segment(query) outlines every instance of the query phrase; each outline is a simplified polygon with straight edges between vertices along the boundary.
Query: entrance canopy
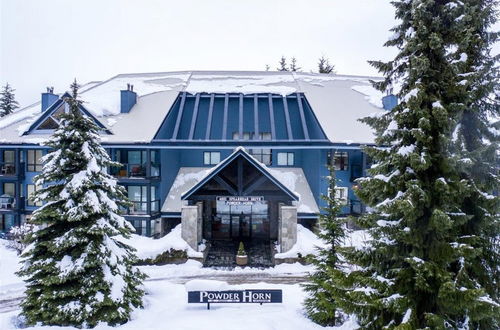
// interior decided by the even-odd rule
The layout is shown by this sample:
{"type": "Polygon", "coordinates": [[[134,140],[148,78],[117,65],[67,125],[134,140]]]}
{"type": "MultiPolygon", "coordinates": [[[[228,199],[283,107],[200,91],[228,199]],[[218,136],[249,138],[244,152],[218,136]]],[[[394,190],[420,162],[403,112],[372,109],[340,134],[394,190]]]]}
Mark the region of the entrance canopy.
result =
{"type": "Polygon", "coordinates": [[[195,185],[181,196],[181,200],[214,200],[220,196],[264,196],[266,200],[293,201],[299,201],[299,196],[288,188],[274,176],[270,172],[265,166],[257,161],[242,148],[240,147],[231,155],[212,169],[195,185]]]}

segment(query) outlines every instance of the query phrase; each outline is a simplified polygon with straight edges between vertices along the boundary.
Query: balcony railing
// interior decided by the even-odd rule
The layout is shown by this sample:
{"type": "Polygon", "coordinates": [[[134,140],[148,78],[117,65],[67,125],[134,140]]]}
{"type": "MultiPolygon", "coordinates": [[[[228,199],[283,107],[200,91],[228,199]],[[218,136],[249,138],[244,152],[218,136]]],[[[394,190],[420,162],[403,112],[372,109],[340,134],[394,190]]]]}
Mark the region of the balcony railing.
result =
{"type": "Polygon", "coordinates": [[[131,201],[132,205],[131,207],[130,207],[126,210],[124,210],[127,215],[144,215],[155,214],[159,212],[160,208],[160,200],[154,200],[149,202],[131,201]],[[150,204],[150,213],[148,213],[148,204],[150,204]]]}
{"type": "Polygon", "coordinates": [[[120,178],[154,178],[160,176],[160,164],[151,164],[150,169],[150,173],[148,174],[146,165],[136,164],[123,164],[120,168],[112,167],[110,173],[114,176],[120,178]]]}
{"type": "Polygon", "coordinates": [[[0,176],[18,176],[22,174],[22,169],[24,169],[24,163],[20,163],[19,167],[16,166],[16,163],[10,162],[0,162],[0,176]]]}
{"type": "Polygon", "coordinates": [[[2,194],[1,196],[0,194],[0,211],[11,211],[23,209],[24,205],[24,197],[14,197],[10,195],[6,194],[2,194]]]}

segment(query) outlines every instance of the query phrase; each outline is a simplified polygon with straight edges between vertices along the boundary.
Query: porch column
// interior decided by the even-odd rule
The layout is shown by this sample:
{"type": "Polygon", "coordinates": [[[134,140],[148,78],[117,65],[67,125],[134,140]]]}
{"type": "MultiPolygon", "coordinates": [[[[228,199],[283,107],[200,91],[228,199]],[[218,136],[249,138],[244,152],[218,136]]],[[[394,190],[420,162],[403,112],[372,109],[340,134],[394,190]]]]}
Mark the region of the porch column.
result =
{"type": "Polygon", "coordinates": [[[184,240],[196,251],[198,251],[198,244],[201,240],[202,230],[202,203],[198,203],[197,205],[191,206],[183,206],[181,210],[181,235],[184,240]]]}
{"type": "Polygon", "coordinates": [[[281,253],[289,251],[294,245],[297,241],[297,206],[290,206],[280,205],[279,212],[279,241],[281,253]]]}

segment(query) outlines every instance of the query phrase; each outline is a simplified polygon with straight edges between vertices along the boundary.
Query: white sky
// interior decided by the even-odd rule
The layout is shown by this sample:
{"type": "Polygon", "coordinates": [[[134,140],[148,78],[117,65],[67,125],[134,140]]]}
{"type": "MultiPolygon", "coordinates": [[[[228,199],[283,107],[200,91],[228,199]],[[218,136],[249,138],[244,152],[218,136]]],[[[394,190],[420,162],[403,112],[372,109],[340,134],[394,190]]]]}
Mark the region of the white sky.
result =
{"type": "Polygon", "coordinates": [[[94,80],[104,80],[121,73],[171,71],[176,70],[264,70],[267,63],[274,70],[281,55],[296,57],[299,65],[306,71],[317,70],[317,59],[322,55],[328,56],[340,74],[377,75],[376,71],[367,64],[368,59],[389,59],[396,51],[382,47],[390,34],[389,29],[395,24],[392,7],[387,0],[237,0],[186,0],[180,1],[140,0],[0,0],[0,84],[10,83],[16,90],[16,97],[23,106],[36,101],[46,86],[54,86],[56,92],[65,91],[75,77],[82,83],[94,80]]]}

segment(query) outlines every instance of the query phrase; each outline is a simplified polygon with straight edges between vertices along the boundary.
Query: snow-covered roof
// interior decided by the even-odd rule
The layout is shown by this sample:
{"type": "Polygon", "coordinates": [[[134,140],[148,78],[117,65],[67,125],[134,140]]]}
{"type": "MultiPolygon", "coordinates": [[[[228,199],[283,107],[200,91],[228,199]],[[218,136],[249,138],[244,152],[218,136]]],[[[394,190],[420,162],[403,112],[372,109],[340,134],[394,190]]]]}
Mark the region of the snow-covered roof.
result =
{"type": "MultiPolygon", "coordinates": [[[[319,213],[319,208],[314,198],[302,168],[267,168],[270,173],[278,180],[290,190],[301,196],[297,204],[297,211],[300,213],[306,213],[315,214],[319,213]]],[[[183,205],[187,205],[187,201],[181,201],[182,194],[188,191],[207,176],[212,170],[212,168],[206,167],[181,167],[178,172],[176,177],[162,207],[161,212],[176,213],[180,213],[183,205]]]]}
{"type": "MultiPolygon", "coordinates": [[[[177,72],[128,74],[121,74],[102,82],[92,82],[82,87],[80,95],[86,109],[96,116],[113,134],[103,136],[103,142],[116,143],[134,143],[151,141],[180,92],[185,91],[191,93],[241,93],[245,94],[268,93],[287,95],[298,92],[304,93],[330,141],[337,143],[372,143],[374,138],[371,130],[357,120],[380,110],[382,94],[371,87],[369,80],[378,78],[356,76],[285,72],[231,71],[185,71],[177,72]],[[138,95],[137,103],[129,113],[120,113],[120,90],[126,89],[127,84],[134,84],[134,90],[138,95]]],[[[0,119],[0,143],[38,143],[48,136],[39,133],[22,136],[22,132],[41,115],[40,103],[38,102],[0,119]]]]}

